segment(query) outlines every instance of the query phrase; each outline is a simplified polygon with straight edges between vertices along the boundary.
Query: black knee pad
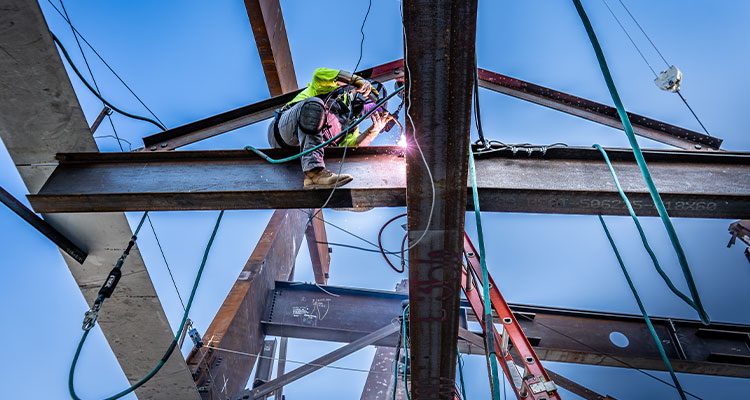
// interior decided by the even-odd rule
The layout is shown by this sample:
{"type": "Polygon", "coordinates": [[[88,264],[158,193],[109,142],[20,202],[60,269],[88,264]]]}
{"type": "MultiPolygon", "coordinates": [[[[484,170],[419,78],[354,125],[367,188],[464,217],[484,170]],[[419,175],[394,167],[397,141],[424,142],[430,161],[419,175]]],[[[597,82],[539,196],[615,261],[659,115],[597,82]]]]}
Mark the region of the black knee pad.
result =
{"type": "Polygon", "coordinates": [[[301,130],[307,134],[318,134],[322,128],[325,116],[325,109],[321,102],[312,101],[308,101],[303,104],[300,111],[298,123],[301,130]]]}

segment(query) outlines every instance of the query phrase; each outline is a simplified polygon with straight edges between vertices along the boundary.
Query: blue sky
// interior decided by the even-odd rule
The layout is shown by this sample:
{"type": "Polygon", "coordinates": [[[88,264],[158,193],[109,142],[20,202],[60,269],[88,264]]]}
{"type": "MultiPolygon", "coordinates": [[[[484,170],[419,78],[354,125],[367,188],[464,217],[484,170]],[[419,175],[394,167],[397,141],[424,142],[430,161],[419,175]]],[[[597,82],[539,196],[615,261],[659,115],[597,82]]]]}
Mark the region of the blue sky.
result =
{"type": "MultiPolygon", "coordinates": [[[[70,0],[65,4],[74,24],[169,128],[269,97],[268,90],[242,1],[122,2],[91,3],[70,0]]],[[[639,313],[595,216],[578,216],[483,213],[490,271],[509,302],[631,313],[639,313]]],[[[0,370],[20,396],[31,398],[66,398],[67,369],[80,334],[80,321],[87,306],[56,248],[6,208],[0,208],[0,241],[5,275],[0,284],[0,299],[9,355],[0,370]]],[[[629,1],[629,7],[669,61],[684,71],[683,93],[713,135],[723,138],[726,150],[749,150],[750,138],[745,131],[747,76],[743,73],[749,69],[750,3],[740,2],[629,1]]],[[[477,53],[480,67],[611,105],[611,100],[572,2],[529,1],[501,2],[479,1],[477,53]]],[[[750,282],[750,268],[739,245],[727,250],[729,220],[673,219],[708,311],[713,320],[750,324],[750,305],[745,291],[750,282]]],[[[359,28],[368,2],[330,1],[316,3],[286,0],[281,2],[299,84],[304,85],[318,66],[353,70],[359,54],[359,28]]],[[[616,130],[484,90],[480,92],[485,135],[509,143],[531,142],[628,147],[624,135],[616,130]]],[[[600,0],[584,0],[627,110],[699,131],[700,127],[676,95],[657,90],[650,72],[600,0]]],[[[191,316],[199,332],[204,332],[245,262],[271,215],[271,211],[228,211],[218,234],[191,316]]],[[[159,212],[151,215],[181,293],[188,294],[217,212],[159,212]]],[[[629,218],[609,217],[608,222],[650,314],[695,319],[695,313],[672,295],[654,271],[629,218]]],[[[596,390],[620,398],[678,398],[673,389],[631,370],[545,362],[552,369],[596,390]]],[[[366,27],[361,69],[403,57],[398,0],[375,0],[366,27]]],[[[98,327],[85,346],[76,384],[84,398],[100,398],[126,387],[126,381],[98,327]]],[[[391,290],[402,277],[389,269],[378,255],[335,247],[332,257],[330,284],[391,290]]],[[[359,397],[366,373],[325,369],[286,387],[287,399],[359,397]]],[[[139,246],[173,329],[179,322],[182,310],[152,234],[147,230],[139,239],[139,246]]],[[[403,208],[354,213],[325,210],[325,219],[373,240],[380,225],[403,208]]],[[[707,399],[749,391],[748,380],[679,374],[684,388],[707,399]]],[[[86,53],[105,97],[121,108],[145,115],[145,110],[90,52],[86,53]]],[[[185,149],[236,149],[248,144],[266,146],[264,122],[189,146],[185,149]]],[[[655,218],[642,218],[644,228],[666,270],[682,289],[686,289],[663,227],[655,218]]],[[[483,357],[466,357],[470,399],[488,398],[486,369],[483,357]]],[[[84,65],[69,29],[46,0],[40,4],[51,30],[58,35],[80,67],[84,65]]],[[[27,193],[3,145],[0,149],[0,185],[23,201],[27,193]]],[[[308,361],[335,348],[339,344],[291,340],[289,359],[308,361]]],[[[119,135],[140,148],[140,138],[154,132],[152,125],[113,115],[119,135]]],[[[102,106],[69,71],[83,111],[91,124],[102,106]]],[[[615,10],[656,69],[665,66],[618,5],[615,10]]],[[[335,364],[367,370],[374,351],[370,347],[335,364]]],[[[304,243],[297,261],[296,280],[314,281],[304,243]]],[[[363,245],[344,233],[329,228],[329,241],[363,245]]],[[[101,151],[120,151],[114,139],[96,139],[101,151]]],[[[399,246],[400,228],[394,225],[385,243],[392,248],[399,246]]],[[[111,135],[111,128],[105,123],[95,135],[111,135]]],[[[393,144],[393,138],[385,135],[374,144],[393,144]]],[[[474,235],[473,217],[467,216],[467,230],[474,235]]],[[[642,147],[664,147],[641,138],[642,147]]],[[[131,224],[137,223],[140,213],[128,214],[131,224]]]]}

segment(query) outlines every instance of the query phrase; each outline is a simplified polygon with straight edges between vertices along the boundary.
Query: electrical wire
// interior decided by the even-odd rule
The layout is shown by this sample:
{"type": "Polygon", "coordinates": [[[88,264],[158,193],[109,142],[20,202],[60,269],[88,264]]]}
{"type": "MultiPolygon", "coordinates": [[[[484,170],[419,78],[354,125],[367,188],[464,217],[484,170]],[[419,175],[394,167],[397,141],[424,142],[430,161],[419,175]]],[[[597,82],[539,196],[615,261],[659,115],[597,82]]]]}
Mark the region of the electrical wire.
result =
{"type": "MultiPolygon", "coordinates": [[[[332,223],[319,217],[315,216],[314,218],[322,221],[326,224],[335,228],[366,243],[373,247],[375,252],[380,252],[378,244],[377,244],[362,237],[346,229],[332,223]]],[[[399,252],[389,251],[385,250],[386,254],[390,254],[398,256],[399,252]]],[[[313,214],[301,209],[299,210],[305,213],[309,216],[313,214]]],[[[349,245],[341,245],[347,247],[349,245]]],[[[355,245],[350,247],[356,247],[355,245]]],[[[363,250],[367,249],[359,248],[363,250]]]]}
{"type": "Polygon", "coordinates": [[[71,59],[69,54],[64,46],[54,33],[50,32],[53,40],[59,47],[64,57],[67,61],[78,77],[91,92],[101,101],[107,106],[121,114],[137,120],[148,122],[158,127],[163,130],[167,129],[161,124],[148,117],[144,117],[129,113],[117,107],[112,104],[99,94],[83,76],[71,59]]]}
{"type": "MultiPolygon", "coordinates": [[[[179,328],[169,347],[157,365],[143,378],[128,388],[106,398],[105,400],[114,400],[124,396],[132,392],[147,382],[156,375],[170,357],[177,345],[180,337],[185,326],[189,312],[191,308],[208,256],[210,250],[217,233],[224,211],[222,210],[219,215],[205,250],[185,311],[179,328]]],[[[90,330],[84,329],[84,333],[81,338],[70,366],[68,382],[69,393],[74,400],[81,400],[76,394],[74,386],[74,377],[75,369],[81,350],[90,330]]],[[[147,211],[142,218],[133,236],[135,239],[147,215],[147,211]]],[[[124,257],[120,259],[124,262],[124,257]]],[[[123,264],[118,262],[120,266],[123,264]]],[[[133,243],[136,240],[132,239],[133,243]]]]}
{"type": "Polygon", "coordinates": [[[710,318],[703,306],[683,249],[660,195],[654,183],[642,152],[636,138],[629,118],[617,91],[615,84],[610,72],[603,52],[590,21],[584,10],[580,0],[572,0],[583,24],[595,53],[603,76],[622,123],[633,153],[656,209],[668,234],[671,243],[676,253],[684,276],[690,291],[691,297],[695,303],[702,323],[706,325],[710,324],[710,318]]]}
{"type": "MultiPolygon", "coordinates": [[[[98,94],[101,96],[101,91],[96,80],[86,56],[84,51],[78,38],[78,35],[73,27],[72,22],[66,9],[63,0],[59,0],[64,13],[66,21],[68,22],[72,32],[77,44],[77,46],[82,56],[90,76],[98,94]]],[[[122,144],[117,131],[112,120],[110,111],[107,115],[108,120],[111,126],[116,140],[121,151],[124,151],[122,144]]],[[[132,145],[126,141],[131,149],[132,151],[132,145]]],[[[101,137],[107,137],[112,135],[106,135],[104,136],[98,136],[101,137]]]]}
{"type": "Polygon", "coordinates": [[[399,273],[403,273],[405,269],[405,265],[403,256],[404,246],[404,241],[402,241],[401,251],[402,255],[402,264],[401,269],[396,268],[390,261],[387,256],[382,243],[382,235],[386,227],[394,221],[407,215],[408,214],[404,213],[396,216],[387,221],[380,229],[378,235],[378,246],[383,257],[388,264],[395,272],[399,273]]]}
{"type": "MultiPolygon", "coordinates": [[[[610,6],[607,0],[601,0],[604,4],[628,38],[635,48],[643,60],[647,65],[653,74],[655,78],[659,76],[658,75],[655,70],[646,58],[645,56],[629,33],[619,19],[610,6]]],[[[666,67],[669,67],[668,63],[666,67]]]]}
{"type": "Polygon", "coordinates": [[[163,259],[174,287],[183,309],[185,312],[185,305],[182,298],[170,267],[157,234],[154,226],[149,215],[147,218],[150,226],[163,259]]]}
{"type": "MultiPolygon", "coordinates": [[[[629,33],[614,12],[606,0],[602,0],[605,5],[635,48],[654,75],[654,76],[658,78],[658,76],[654,69],[648,61],[629,33]]],[[[622,0],[618,0],[621,5],[626,11],[631,18],[664,62],[667,68],[671,68],[666,59],[650,37],[645,31],[641,25],[627,7],[622,0]]],[[[678,86],[675,92],[677,93],[682,101],[696,120],[707,135],[711,137],[711,134],[682,94],[678,86]]]]}
{"type": "Polygon", "coordinates": [[[598,217],[601,224],[613,250],[624,275],[636,301],[643,316],[649,330],[659,351],[661,357],[668,370],[673,381],[679,393],[682,400],[686,400],[686,396],[667,356],[664,348],[659,337],[654,328],[643,303],[625,266],[621,256],[604,220],[600,214],[598,217]]]}
{"type": "Polygon", "coordinates": [[[70,25],[72,30],[79,36],[102,62],[117,78],[126,88],[139,102],[155,119],[163,125],[165,125],[143,101],[130,87],[120,76],[106,61],[91,44],[72,24],[69,19],[65,17],[62,13],[51,0],[47,0],[48,2],[63,19],[70,25]]]}
{"type": "MultiPolygon", "coordinates": [[[[420,242],[425,237],[431,226],[436,200],[436,192],[434,179],[430,168],[423,151],[416,136],[416,128],[410,113],[411,105],[411,101],[409,101],[406,107],[405,113],[406,117],[410,124],[412,129],[412,138],[419,152],[429,177],[431,186],[431,203],[429,215],[423,231],[416,241],[410,243],[406,250],[410,250],[420,242]]],[[[402,28],[404,44],[404,63],[406,71],[408,77],[406,85],[406,92],[408,96],[404,96],[404,101],[411,96],[411,74],[408,61],[408,44],[405,25],[403,23],[403,2],[400,2],[400,9],[402,20],[402,28]]]]}

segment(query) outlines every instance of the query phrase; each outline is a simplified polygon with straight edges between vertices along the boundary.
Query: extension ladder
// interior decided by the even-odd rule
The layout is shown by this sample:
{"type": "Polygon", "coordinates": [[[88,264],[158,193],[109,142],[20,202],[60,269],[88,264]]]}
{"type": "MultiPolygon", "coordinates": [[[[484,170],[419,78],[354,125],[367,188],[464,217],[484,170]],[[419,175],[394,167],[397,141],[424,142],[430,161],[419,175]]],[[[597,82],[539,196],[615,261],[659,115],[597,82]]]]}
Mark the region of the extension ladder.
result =
{"type": "MultiPolygon", "coordinates": [[[[503,327],[502,335],[494,325],[491,332],[495,337],[495,345],[498,361],[515,392],[519,400],[560,400],[556,385],[550,379],[509,307],[500,293],[491,276],[488,274],[491,305],[498,315],[503,327]],[[523,371],[519,371],[519,366],[514,362],[509,350],[509,341],[519,354],[523,367],[523,371]]],[[[483,300],[480,294],[483,290],[482,274],[479,256],[466,233],[464,239],[464,250],[468,266],[462,267],[462,288],[485,334],[489,332],[483,320],[484,310],[483,300]]]]}

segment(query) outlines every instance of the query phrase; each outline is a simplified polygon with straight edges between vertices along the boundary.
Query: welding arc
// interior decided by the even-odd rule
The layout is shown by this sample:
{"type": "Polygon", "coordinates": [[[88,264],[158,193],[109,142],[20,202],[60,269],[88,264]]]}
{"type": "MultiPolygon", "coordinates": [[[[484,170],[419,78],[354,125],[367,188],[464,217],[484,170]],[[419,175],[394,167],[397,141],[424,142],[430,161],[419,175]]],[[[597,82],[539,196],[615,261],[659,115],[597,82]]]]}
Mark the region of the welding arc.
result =
{"type": "Polygon", "coordinates": [[[386,227],[394,221],[407,215],[407,213],[403,213],[392,218],[385,223],[380,229],[378,236],[378,244],[380,251],[383,256],[385,260],[392,269],[398,273],[403,273],[405,270],[404,254],[406,238],[408,237],[408,232],[402,241],[401,246],[401,259],[402,264],[400,269],[394,266],[388,258],[385,250],[382,243],[382,236],[384,231],[386,227]]]}

